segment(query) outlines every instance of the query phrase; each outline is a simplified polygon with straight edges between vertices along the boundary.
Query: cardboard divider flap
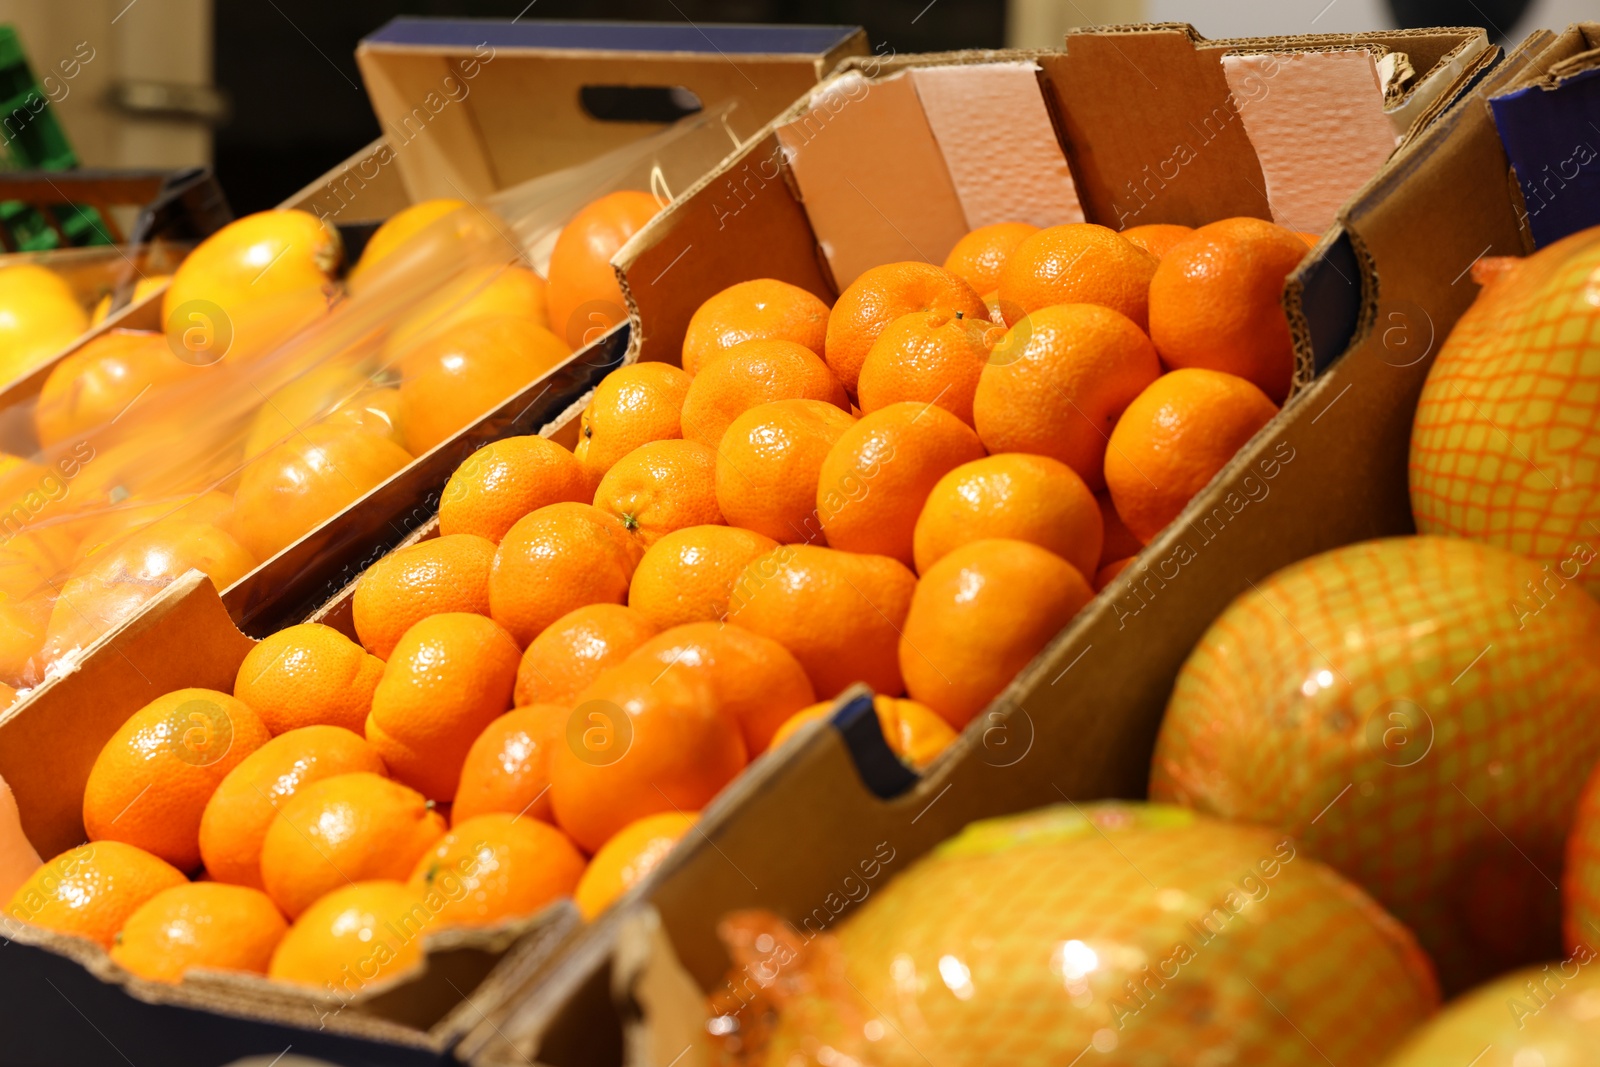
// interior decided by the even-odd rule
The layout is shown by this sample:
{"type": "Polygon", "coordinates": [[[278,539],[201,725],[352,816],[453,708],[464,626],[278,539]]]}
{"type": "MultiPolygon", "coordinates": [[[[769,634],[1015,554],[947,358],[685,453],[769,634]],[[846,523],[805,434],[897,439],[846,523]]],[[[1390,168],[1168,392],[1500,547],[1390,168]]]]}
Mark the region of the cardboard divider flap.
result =
{"type": "Polygon", "coordinates": [[[1351,50],[1283,55],[1269,52],[1223,56],[1222,67],[1264,176],[1264,191],[1275,223],[1300,232],[1319,234],[1333,224],[1338,209],[1388,159],[1399,139],[1384,111],[1384,92],[1373,50],[1351,50]]]}
{"type": "Polygon", "coordinates": [[[632,319],[632,354],[641,359],[677,361],[690,316],[703,300],[733,283],[764,277],[790,282],[831,303],[837,292],[817,249],[816,240],[783,161],[785,149],[775,131],[747,144],[638,232],[613,261],[623,265],[632,319]]]}
{"type": "Polygon", "coordinates": [[[849,72],[814,94],[812,106],[776,130],[820,247],[829,264],[835,284],[842,290],[866,269],[886,262],[913,259],[939,263],[968,229],[962,203],[911,78],[897,74],[871,84],[859,74],[849,72]]]}
{"type": "Polygon", "coordinates": [[[1083,209],[1039,87],[1039,65],[1030,61],[914,68],[909,72],[962,204],[967,229],[1019,220],[1041,227],[1084,220],[1083,209]],[[991,151],[973,151],[971,146],[987,144],[996,134],[996,116],[1003,116],[1003,146],[991,151]]]}

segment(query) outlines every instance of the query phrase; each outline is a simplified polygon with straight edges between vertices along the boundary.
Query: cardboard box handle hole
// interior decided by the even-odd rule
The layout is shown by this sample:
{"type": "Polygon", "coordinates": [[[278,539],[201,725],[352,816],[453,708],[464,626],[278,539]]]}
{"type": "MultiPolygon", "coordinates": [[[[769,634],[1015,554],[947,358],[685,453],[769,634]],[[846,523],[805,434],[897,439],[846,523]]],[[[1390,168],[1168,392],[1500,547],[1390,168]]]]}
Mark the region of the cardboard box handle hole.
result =
{"type": "Polygon", "coordinates": [[[600,121],[637,123],[642,122],[668,124],[703,110],[702,101],[692,90],[682,86],[591,85],[582,87],[579,92],[580,104],[588,115],[600,121]]]}

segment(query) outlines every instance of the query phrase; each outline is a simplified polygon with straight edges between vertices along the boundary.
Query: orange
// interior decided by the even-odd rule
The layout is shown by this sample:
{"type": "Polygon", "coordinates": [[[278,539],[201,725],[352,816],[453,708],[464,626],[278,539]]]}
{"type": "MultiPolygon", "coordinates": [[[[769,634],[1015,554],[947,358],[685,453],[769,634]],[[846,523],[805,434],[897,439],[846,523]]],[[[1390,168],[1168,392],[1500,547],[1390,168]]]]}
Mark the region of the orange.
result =
{"type": "Polygon", "coordinates": [[[1104,486],[1103,464],[1108,438],[1124,408],[1162,373],[1159,359],[1149,339],[1125,315],[1091,304],[1071,304],[1030,313],[1012,327],[1005,343],[1009,356],[984,368],[974,400],[975,427],[988,452],[1023,452],[1048,456],[1071,466],[1092,490],[1104,486]]]}
{"type": "Polygon", "coordinates": [[[542,703],[570,706],[582,691],[590,686],[602,671],[621,662],[659,630],[640,612],[617,603],[595,603],[576,608],[550,624],[527,647],[519,664],[514,695],[518,706],[542,703]]]}
{"type": "Polygon", "coordinates": [[[372,880],[341,886],[317,901],[297,919],[279,943],[267,971],[272,979],[310,986],[348,1000],[369,985],[393,979],[422,964],[422,937],[431,918],[412,888],[397,880],[372,880]]]}
{"type": "Polygon", "coordinates": [[[1114,580],[1137,557],[1126,557],[1106,564],[1098,568],[1094,576],[1093,589],[1098,593],[1114,580]]]}
{"type": "Polygon", "coordinates": [[[216,881],[263,889],[259,863],[262,845],[277,812],[297,792],[312,783],[343,774],[365,772],[381,775],[387,772],[379,755],[360,735],[338,726],[314,725],[291,730],[269,740],[243,760],[223,779],[205,805],[199,828],[199,848],[208,875],[216,881]]]}
{"type": "Polygon", "coordinates": [[[488,617],[465,613],[442,613],[423,619],[409,629],[395,647],[376,690],[366,725],[366,736],[395,778],[437,800],[448,802],[454,795],[462,765],[472,742],[487,725],[510,708],[520,649],[504,629],[488,617]]]}
{"type": "Polygon", "coordinates": [[[722,620],[727,614],[734,583],[751,560],[778,545],[773,539],[747,529],[718,525],[687,527],[665,535],[647,550],[632,576],[627,604],[657,628],[664,629],[685,623],[722,620]]]}
{"type": "Polygon", "coordinates": [[[7,918],[91,940],[110,950],[115,936],[132,913],[162,890],[185,884],[184,875],[168,863],[136,847],[116,841],[99,841],[78,846],[41,865],[17,890],[4,911],[7,918]]]}
{"type": "MultiPolygon", "coordinates": [[[[238,546],[221,555],[228,557],[250,558],[229,531],[233,522],[233,500],[227,494],[213,490],[203,493],[157,498],[130,498],[117,505],[96,506],[82,528],[83,533],[70,557],[71,563],[80,565],[105,552],[120,550],[136,538],[142,544],[171,546],[174,542],[171,536],[186,527],[202,527],[227,535],[227,540],[216,543],[238,546]]],[[[62,542],[50,536],[53,530],[42,528],[36,532],[56,547],[62,542]]]]}
{"type": "Polygon", "coordinates": [[[821,529],[815,509],[820,469],[831,448],[856,420],[850,413],[822,400],[798,399],[764,403],[741,414],[729,427],[719,446],[715,480],[717,500],[726,521],[785,544],[820,539],[821,529]]]}
{"type": "Polygon", "coordinates": [[[272,734],[277,735],[301,727],[324,724],[359,732],[362,728],[385,663],[330,626],[308,623],[288,627],[256,643],[242,662],[235,680],[234,695],[255,710],[272,734]]]}
{"type": "Polygon", "coordinates": [[[943,264],[944,269],[962,278],[978,293],[987,293],[997,289],[1001,271],[1007,259],[1024,240],[1038,232],[1039,227],[1023,222],[1007,222],[983,226],[969,232],[956,243],[943,264]]]}
{"type": "MultiPolygon", "coordinates": [[[[951,726],[930,709],[912,700],[876,695],[873,699],[873,707],[886,743],[895,755],[915,769],[922,770],[957,739],[957,735],[951,726]]],[[[796,713],[784,722],[772,739],[771,748],[777,749],[807,723],[829,718],[835,706],[833,702],[827,701],[814,704],[796,713]]]]}
{"type": "Polygon", "coordinates": [[[420,856],[444,834],[447,826],[431,800],[402,784],[371,772],[350,772],[305,784],[282,804],[268,828],[261,848],[260,873],[266,893],[292,920],[319,898],[353,881],[407,877],[420,856]]]}
{"type": "Polygon", "coordinates": [[[698,811],[747,764],[747,754],[737,722],[721,708],[711,687],[696,672],[662,672],[654,659],[640,657],[608,670],[580,697],[565,741],[552,749],[550,798],[557,823],[587,852],[594,853],[617,832],[641,817],[665,811],[698,811]]]}
{"type": "Polygon", "coordinates": [[[188,361],[208,365],[225,355],[234,363],[262,354],[326,311],[333,273],[343,254],[338,232],[330,223],[299,210],[273,210],[256,213],[230,223],[197,246],[177,268],[163,297],[161,318],[174,352],[184,352],[188,361]]]}
{"type": "Polygon", "coordinates": [[[1006,321],[1014,326],[1022,316],[1047,307],[1066,304],[1092,304],[1118,311],[1143,330],[1148,322],[1148,293],[1159,259],[1105,226],[1087,223],[1072,223],[1044,229],[1028,238],[1013,251],[1000,275],[998,290],[1006,321]]]}
{"type": "Polygon", "coordinates": [[[83,797],[83,821],[90,841],[113,840],[135,845],[187,872],[200,866],[198,837],[203,811],[215,788],[235,767],[269,739],[268,730],[253,710],[227,693],[191,687],[160,696],[133,714],[102,748],[90,770],[83,797]]]}
{"type": "Polygon", "coordinates": [[[334,424],[351,426],[383,436],[404,448],[404,436],[400,421],[400,392],[398,388],[379,386],[370,384],[344,401],[328,415],[328,420],[334,424]]]}
{"type": "Polygon", "coordinates": [[[562,831],[546,822],[505,813],[489,813],[461,821],[418,860],[409,883],[426,901],[431,893],[439,896],[439,907],[431,909],[436,927],[493,925],[503,920],[533,915],[558,899],[572,895],[586,867],[585,858],[562,831]]]}
{"type": "Polygon", "coordinates": [[[750,562],[736,584],[728,621],[778,642],[801,662],[819,699],[830,699],[855,682],[864,682],[876,692],[898,694],[904,691],[896,647],[917,578],[904,565],[888,557],[857,554],[809,545],[783,545],[750,562]]]}
{"type": "Polygon", "coordinates": [[[153,524],[110,545],[79,563],[59,586],[40,655],[45,662],[52,662],[70,651],[82,648],[129,618],[170,583],[195,568],[208,575],[219,592],[253,571],[257,560],[230,535],[212,524],[175,520],[153,524]]]}
{"type": "Polygon", "coordinates": [[[325,422],[307,427],[249,464],[242,473],[235,496],[236,532],[242,544],[258,559],[265,562],[411,463],[411,455],[387,438],[371,432],[325,422]]]}
{"type": "Polygon", "coordinates": [[[439,508],[439,527],[441,534],[474,534],[497,544],[517,520],[540,507],[563,501],[587,502],[592,499],[592,488],[580,463],[568,449],[540,436],[519,436],[498,440],[479,449],[457,468],[445,486],[439,508]]]}
{"type": "Polygon", "coordinates": [[[0,383],[6,384],[25,375],[64,349],[88,328],[88,319],[72,288],[56,273],[40,265],[23,263],[0,269],[0,354],[0,383]]]}
{"type": "Polygon", "coordinates": [[[621,458],[649,441],[681,438],[681,412],[691,380],[686,372],[664,363],[650,362],[620,367],[602,379],[580,417],[580,440],[573,451],[593,485],[621,458]]]}
{"type": "Polygon", "coordinates": [[[926,403],[905,401],[866,414],[838,438],[820,468],[816,500],[820,524],[830,546],[852,552],[890,556],[909,566],[913,560],[913,532],[919,513],[937,481],[956,467],[983,457],[984,449],[973,429],[945,409],[926,403]]]}
{"type": "Polygon", "coordinates": [[[592,920],[657,867],[700,817],[698,812],[669,811],[643,817],[618,831],[592,857],[573,894],[575,902],[585,920],[592,920]]]}
{"type": "Polygon", "coordinates": [[[989,361],[992,347],[1006,332],[987,320],[968,318],[958,312],[936,311],[901,316],[886,328],[870,349],[859,373],[858,395],[862,412],[869,414],[896,402],[917,401],[938,405],[969,425],[973,423],[972,404],[982,370],[989,361]]]}
{"type": "Polygon", "coordinates": [[[362,287],[376,265],[393,255],[413,237],[441,218],[467,206],[464,200],[452,198],[438,198],[419,201],[394,214],[373,232],[367,241],[356,264],[347,274],[347,285],[353,293],[362,287]]]}
{"type": "Polygon", "coordinates": [[[1143,542],[1130,531],[1118,513],[1109,491],[1102,490],[1095,495],[1102,516],[1102,548],[1097,567],[1103,567],[1112,562],[1137,556],[1143,547],[1143,542]]]}
{"type": "Polygon", "coordinates": [[[661,672],[688,672],[700,676],[711,689],[722,710],[739,723],[747,753],[753,758],[766,750],[777,728],[794,712],[814,702],[816,695],[805,671],[797,659],[778,642],[735,625],[716,622],[697,622],[674,627],[643,643],[630,659],[655,661],[661,672]]]}
{"type": "Polygon", "coordinates": [[[42,681],[44,664],[40,655],[55,595],[46,589],[43,593],[26,596],[18,596],[0,591],[0,679],[15,687],[31,687],[42,681]]]}
{"type": "Polygon", "coordinates": [[[175,309],[189,300],[203,298],[226,306],[232,298],[254,299],[306,287],[318,288],[327,283],[342,258],[342,245],[336,228],[308,212],[293,210],[268,210],[237,219],[201,242],[180,264],[164,297],[163,320],[170,318],[175,309]]]}
{"type": "MultiPolygon", "coordinates": [[[[327,420],[335,409],[351,406],[356,397],[370,387],[371,378],[361,367],[344,358],[338,358],[331,362],[318,364],[302,372],[266,397],[252,419],[245,443],[245,457],[250,460],[262,454],[303,428],[327,420]]],[[[334,424],[343,426],[350,415],[346,414],[334,424]]],[[[383,436],[391,436],[387,432],[368,426],[383,436]]],[[[362,425],[358,417],[352,425],[362,425]]]]}
{"type": "Polygon", "coordinates": [[[474,423],[570,357],[571,351],[554,333],[527,319],[502,315],[473,319],[423,342],[408,353],[400,363],[400,421],[408,451],[420,455],[474,423]]]}
{"type": "Polygon", "coordinates": [[[698,375],[719,353],[754,340],[782,340],[801,345],[820,357],[824,352],[829,307],[825,302],[807,290],[782,281],[766,278],[737,283],[708,298],[694,313],[687,327],[681,351],[682,368],[690,375],[698,375]]]}
{"type": "Polygon", "coordinates": [[[623,190],[607,194],[583,207],[562,229],[550,254],[547,297],[550,326],[574,351],[594,342],[628,317],[620,285],[610,261],[623,244],[657,214],[661,206],[649,192],[623,190]]]}
{"type": "Polygon", "coordinates": [[[1200,368],[1230,373],[1251,381],[1275,403],[1282,403],[1288,394],[1294,369],[1294,356],[1288,320],[1281,302],[1285,280],[1307,253],[1306,244],[1296,233],[1257,218],[1231,218],[1203,226],[1167,252],[1149,285],[1150,335],[1164,363],[1171,368],[1200,368]]]}
{"type": "Polygon", "coordinates": [[[161,387],[195,369],[173,356],[162,334],[128,330],[113,330],[93,338],[55,364],[41,388],[33,419],[40,445],[45,448],[109,424],[135,404],[151,404],[161,387]]]}
{"type": "Polygon", "coordinates": [[[988,317],[991,323],[1004,326],[1006,322],[1003,311],[1000,305],[998,290],[992,289],[982,294],[982,299],[988,311],[988,317]]]}
{"type": "Polygon", "coordinates": [[[931,491],[915,524],[914,553],[917,572],[924,575],[936,561],[958,546],[977,540],[1000,538],[1028,541],[1059,555],[1085,575],[1092,574],[1099,563],[1103,537],[1102,516],[1093,494],[1070,467],[1049,457],[1020,453],[1001,453],[961,465],[942,477],[931,491]]]}
{"type": "Polygon", "coordinates": [[[496,552],[495,542],[474,534],[454,533],[395,549],[366,570],[358,581],[352,597],[352,621],[363,646],[379,659],[388,660],[401,637],[416,623],[429,616],[451,611],[489,615],[489,578],[496,552]]]}
{"type": "Polygon", "coordinates": [[[1131,227],[1119,232],[1122,237],[1159,259],[1164,256],[1166,252],[1193,232],[1193,227],[1175,224],[1148,224],[1131,227]]]}
{"type": "MultiPolygon", "coordinates": [[[[139,304],[162,289],[170,280],[171,276],[167,274],[154,274],[140,277],[135,283],[127,307],[139,304]]],[[[110,316],[113,296],[109,291],[96,303],[90,315],[90,326],[98,326],[110,316]]]]}
{"type": "Polygon", "coordinates": [[[856,392],[860,370],[873,344],[888,326],[903,315],[921,311],[943,310],[963,313],[967,318],[984,319],[989,311],[971,285],[945,269],[923,262],[896,262],[866,270],[841,293],[829,315],[824,356],[848,392],[856,392]]]}
{"type": "Polygon", "coordinates": [[[614,517],[647,549],[664,535],[680,528],[724,522],[716,495],[717,455],[710,447],[690,440],[667,440],[645,443],[617,462],[604,475],[593,498],[594,506],[614,517]]]}
{"type": "Polygon", "coordinates": [[[751,340],[725,350],[701,368],[688,389],[681,415],[683,437],[715,449],[730,424],[742,413],[757,405],[782,399],[814,399],[847,409],[849,404],[841,384],[821,358],[803,345],[783,339],[751,340]]]}
{"type": "Polygon", "coordinates": [[[460,780],[452,806],[452,820],[456,824],[488,812],[505,812],[551,822],[553,817],[548,796],[550,754],[553,746],[564,742],[564,732],[571,714],[571,705],[538,704],[519,707],[495,719],[474,740],[462,767],[460,780]]]}
{"type": "Polygon", "coordinates": [[[4,683],[0,683],[0,710],[7,708],[17,701],[19,695],[17,689],[4,683]]]}
{"type": "Polygon", "coordinates": [[[209,882],[175,885],[156,894],[133,913],[116,936],[110,957],[132,973],[157,981],[178,983],[189,968],[265,973],[288,924],[269,897],[258,889],[209,882]]]}
{"type": "Polygon", "coordinates": [[[449,280],[395,322],[384,341],[382,350],[384,363],[392,365],[423,345],[459,330],[464,326],[482,319],[509,318],[520,320],[548,331],[545,302],[546,287],[543,279],[527,267],[495,263],[468,268],[449,280]]]}
{"type": "Polygon", "coordinates": [[[524,648],[548,626],[573,609],[595,603],[625,603],[629,583],[644,549],[619,519],[589,504],[560,503],[546,506],[518,520],[498,547],[490,577],[490,613],[524,648]]]}
{"type": "Polygon", "coordinates": [[[918,583],[905,622],[898,652],[909,696],[933,710],[955,729],[961,729],[997,696],[1094,595],[1081,573],[1060,557],[1032,543],[1005,539],[972,541],[953,550],[931,566],[918,583]]]}
{"type": "Polygon", "coordinates": [[[1130,531],[1145,544],[1154,538],[1279,409],[1258,388],[1242,378],[1213,370],[1179,369],[1162,376],[1129,405],[1114,429],[1106,458],[1106,481],[1117,511],[1130,531]]]}

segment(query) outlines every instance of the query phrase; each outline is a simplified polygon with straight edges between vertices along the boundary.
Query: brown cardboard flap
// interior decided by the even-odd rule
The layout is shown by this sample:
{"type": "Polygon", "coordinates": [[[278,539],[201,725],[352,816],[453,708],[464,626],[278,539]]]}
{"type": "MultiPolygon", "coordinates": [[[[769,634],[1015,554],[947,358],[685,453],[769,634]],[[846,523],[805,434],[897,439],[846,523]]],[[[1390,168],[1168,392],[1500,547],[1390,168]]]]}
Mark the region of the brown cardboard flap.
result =
{"type": "Polygon", "coordinates": [[[46,682],[0,716],[0,773],[16,795],[24,831],[45,860],[83,842],[82,799],[89,772],[102,747],[134,712],[161,695],[186,686],[232,691],[236,670],[253,643],[233,625],[208,577],[193,570],[158,594],[122,627],[89,645],[76,669],[46,682]]]}
{"type": "Polygon", "coordinates": [[[872,83],[851,73],[828,82],[814,94],[812,107],[776,130],[818,242],[841,290],[868,268],[908,259],[941,264],[955,243],[969,230],[960,200],[911,78],[900,73],[872,83]]]}
{"type": "Polygon", "coordinates": [[[1399,139],[1386,112],[1374,49],[1355,49],[1285,55],[1268,52],[1225,55],[1222,68],[1263,174],[1264,190],[1274,222],[1296,231],[1319,234],[1332,225],[1339,207],[1374,174],[1390,155],[1399,139]]]}
{"type": "Polygon", "coordinates": [[[479,197],[524,180],[586,160],[661,128],[659,123],[602,121],[583,110],[579,91],[588,86],[653,86],[689,89],[707,111],[728,101],[740,102],[729,121],[741,138],[747,138],[804,92],[843,57],[866,53],[865,35],[859,31],[825,55],[738,55],[675,53],[617,53],[511,47],[427,48],[366,42],[357,49],[357,59],[375,111],[394,152],[399,171],[413,200],[436,196],[479,197]],[[529,136],[530,122],[538,136],[529,136]]]}
{"type": "Polygon", "coordinates": [[[656,909],[645,906],[627,914],[618,929],[612,973],[612,996],[617,1003],[636,1005],[639,1011],[625,1031],[625,1064],[673,1064],[677,1067],[707,1067],[715,1061],[705,1029],[707,1012],[704,996],[677,959],[656,909]]]}
{"type": "Polygon", "coordinates": [[[804,211],[785,177],[782,146],[774,133],[750,142],[646,225],[615,256],[633,311],[630,351],[638,358],[677,362],[688,321],[701,302],[730,285],[755,278],[776,278],[807,289],[831,304],[837,292],[818,259],[815,240],[804,211]]]}
{"type": "Polygon", "coordinates": [[[1038,65],[1031,60],[912,68],[910,75],[959,197],[968,229],[1010,221],[1023,221],[1041,227],[1084,221],[1083,210],[1039,86],[1038,65]],[[975,146],[993,144],[992,151],[975,151],[975,146]],[[1003,139],[993,143],[998,131],[1003,139]]]}
{"type": "Polygon", "coordinates": [[[1262,172],[1244,128],[1232,106],[1227,82],[1216,54],[1198,49],[1192,29],[1164,26],[1137,33],[1085,31],[1068,34],[1066,54],[1040,57],[1048,91],[1062,127],[1087,219],[1118,229],[1150,223],[1176,223],[1193,226],[1229,216],[1271,217],[1262,172]]]}
{"type": "Polygon", "coordinates": [[[1408,54],[1416,73],[1416,80],[1400,99],[1389,105],[1389,117],[1396,130],[1407,137],[1419,131],[1435,118],[1472,76],[1492,62],[1500,50],[1489,41],[1486,32],[1480,31],[1465,34],[1456,46],[1440,57],[1431,69],[1425,65],[1424,55],[1414,50],[1408,54]]]}

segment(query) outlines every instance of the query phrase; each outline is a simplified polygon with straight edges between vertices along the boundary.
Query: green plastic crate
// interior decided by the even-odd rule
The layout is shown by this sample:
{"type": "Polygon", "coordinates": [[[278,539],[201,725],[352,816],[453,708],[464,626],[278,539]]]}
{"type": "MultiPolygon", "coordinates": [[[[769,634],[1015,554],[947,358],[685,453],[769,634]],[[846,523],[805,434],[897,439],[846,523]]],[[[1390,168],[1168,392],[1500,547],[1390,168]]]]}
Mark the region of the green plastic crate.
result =
{"type": "MultiPolygon", "coordinates": [[[[0,24],[0,158],[0,167],[10,170],[66,170],[78,166],[77,159],[44,91],[37,81],[13,26],[0,24]]],[[[97,209],[79,204],[40,208],[24,201],[0,201],[0,228],[5,231],[9,248],[26,252],[62,247],[112,244],[112,237],[97,209]]]]}

